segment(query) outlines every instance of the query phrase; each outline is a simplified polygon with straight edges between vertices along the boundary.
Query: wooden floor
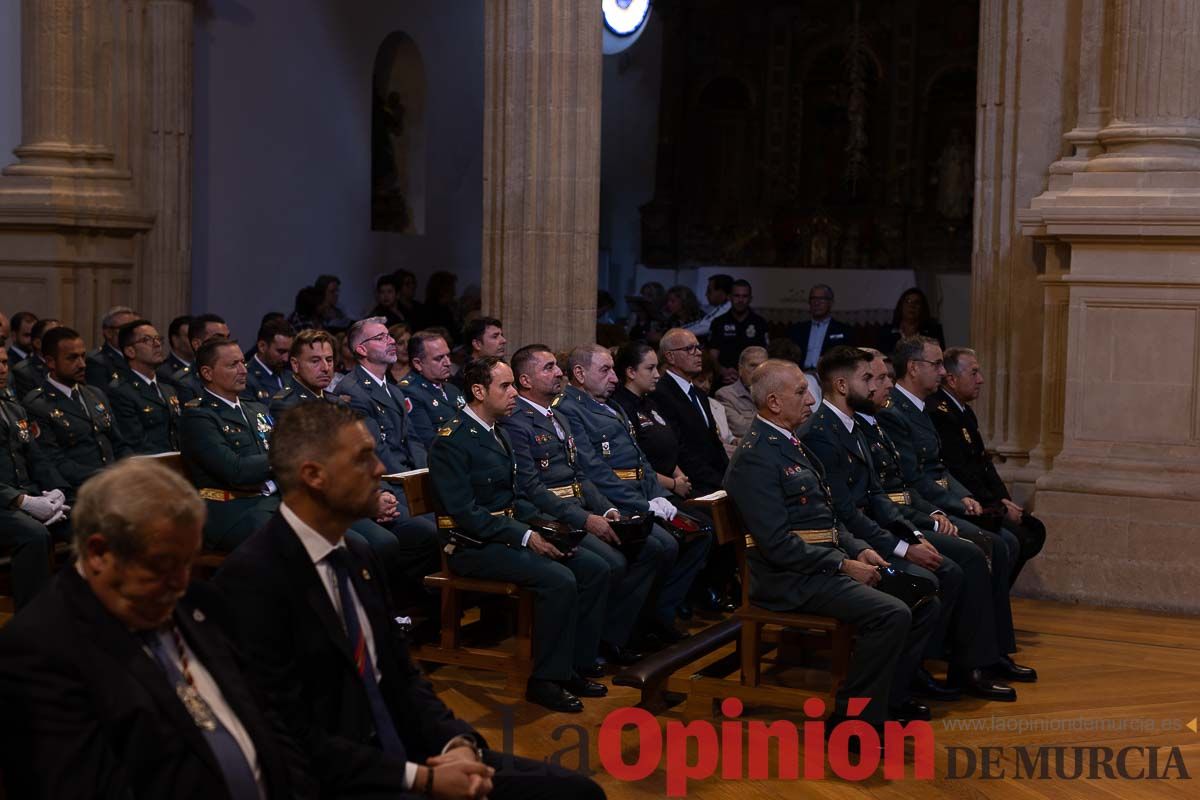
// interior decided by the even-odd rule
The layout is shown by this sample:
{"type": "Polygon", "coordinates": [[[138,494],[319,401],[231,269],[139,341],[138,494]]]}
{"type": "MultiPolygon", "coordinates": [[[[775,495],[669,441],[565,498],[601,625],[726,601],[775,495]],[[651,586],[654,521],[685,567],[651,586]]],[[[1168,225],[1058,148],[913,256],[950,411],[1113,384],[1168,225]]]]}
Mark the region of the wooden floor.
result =
{"type": "MultiPolygon", "coordinates": [[[[849,783],[831,775],[824,781],[727,781],[714,778],[689,784],[689,798],[767,798],[790,797],[839,798],[1003,798],[1026,799],[1200,798],[1200,736],[1185,726],[1200,713],[1200,619],[1018,599],[1014,609],[1018,625],[1019,661],[1037,667],[1041,678],[1037,684],[1016,684],[1021,698],[1014,704],[970,700],[934,705],[935,779],[886,782],[881,773],[862,783],[849,783]],[[1160,772],[1171,747],[1178,747],[1191,780],[1029,780],[946,779],[947,747],[1041,746],[1159,747],[1160,772]]],[[[583,715],[557,715],[521,703],[503,691],[502,677],[444,666],[432,675],[439,692],[456,713],[474,724],[497,750],[503,745],[505,715],[512,717],[512,749],[517,754],[541,759],[564,749],[563,765],[577,767],[580,735],[576,730],[554,731],[562,725],[580,725],[587,731],[590,765],[611,799],[666,797],[664,766],[637,784],[618,782],[601,769],[597,753],[599,726],[607,712],[637,703],[637,692],[611,686],[609,698],[587,701],[583,715]]],[[[759,708],[748,710],[743,719],[803,721],[802,713],[759,708]]],[[[680,705],[660,715],[661,719],[687,721],[704,717],[706,702],[699,708],[680,705]]],[[[1016,769],[1015,753],[1009,748],[1000,764],[1010,777],[1016,769]]],[[[792,684],[808,673],[793,670],[777,677],[792,684]]],[[[1134,754],[1128,765],[1135,772],[1146,764],[1145,756],[1134,754]]],[[[673,683],[673,689],[689,688],[687,669],[673,683]]],[[[1074,765],[1074,755],[1069,751],[1067,767],[1074,765]]],[[[727,686],[736,695],[736,682],[727,686]]]]}

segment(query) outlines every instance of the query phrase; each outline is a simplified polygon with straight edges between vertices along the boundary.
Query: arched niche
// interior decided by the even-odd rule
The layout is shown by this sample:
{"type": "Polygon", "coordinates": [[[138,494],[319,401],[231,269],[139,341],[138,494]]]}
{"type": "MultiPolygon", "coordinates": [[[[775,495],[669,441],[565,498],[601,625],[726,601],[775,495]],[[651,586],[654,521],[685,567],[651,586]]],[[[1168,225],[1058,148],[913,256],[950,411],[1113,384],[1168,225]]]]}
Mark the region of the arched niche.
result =
{"type": "Polygon", "coordinates": [[[372,77],[371,204],[371,230],[415,234],[425,233],[427,144],[426,137],[426,82],[422,58],[415,42],[404,32],[394,32],[387,35],[377,50],[372,77]]]}

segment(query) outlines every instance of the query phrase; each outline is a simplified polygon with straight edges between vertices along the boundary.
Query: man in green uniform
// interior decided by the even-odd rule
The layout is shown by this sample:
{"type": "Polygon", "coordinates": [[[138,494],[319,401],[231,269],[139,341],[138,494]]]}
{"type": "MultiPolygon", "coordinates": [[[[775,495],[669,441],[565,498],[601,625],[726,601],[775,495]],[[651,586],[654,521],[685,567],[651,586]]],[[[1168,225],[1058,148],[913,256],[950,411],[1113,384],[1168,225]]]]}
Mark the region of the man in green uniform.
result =
{"type": "Polygon", "coordinates": [[[845,719],[850,698],[868,698],[871,702],[859,717],[878,727],[890,716],[928,719],[928,710],[909,698],[909,685],[941,609],[936,599],[912,611],[904,602],[874,588],[888,562],[865,542],[854,537],[837,517],[820,462],[802,445],[792,432],[809,419],[814,402],[803,371],[793,362],[771,359],[755,370],[750,388],[759,413],[742,443],[735,452],[726,477],[726,490],[739,510],[749,532],[746,557],[750,568],[750,599],[753,604],[770,610],[831,616],[856,626],[857,634],[850,670],[836,697],[836,705],[826,729],[845,719]]]}
{"type": "Polygon", "coordinates": [[[128,365],[124,356],[119,349],[118,336],[121,327],[138,318],[138,314],[127,306],[116,306],[109,309],[102,319],[102,334],[105,342],[88,356],[86,362],[86,375],[87,383],[97,388],[107,388],[111,383],[128,378],[128,365]]]}
{"type": "Polygon", "coordinates": [[[255,351],[248,364],[247,386],[242,398],[268,405],[274,395],[285,388],[291,382],[292,376],[289,370],[289,356],[296,332],[287,321],[282,319],[274,319],[261,324],[256,340],[255,351]]]}
{"type": "Polygon", "coordinates": [[[517,466],[509,439],[495,422],[513,412],[517,397],[511,369],[499,357],[489,356],[470,362],[462,372],[469,399],[461,415],[439,431],[428,458],[439,531],[447,537],[448,565],[457,575],[515,582],[534,593],[534,668],[527,687],[526,699],[553,710],[572,713],[583,711],[578,697],[601,697],[607,689],[584,676],[594,668],[610,581],[610,568],[602,558],[582,547],[563,554],[529,526],[540,515],[537,507],[516,488],[517,466]]]}
{"type": "Polygon", "coordinates": [[[0,449],[0,551],[11,558],[11,580],[14,603],[18,609],[26,605],[49,578],[49,555],[51,543],[51,527],[65,539],[68,526],[64,516],[69,510],[64,493],[70,488],[41,451],[35,437],[36,428],[28,418],[23,408],[6,392],[9,375],[9,351],[0,346],[0,449]]]}
{"type": "Polygon", "coordinates": [[[129,366],[129,373],[126,379],[112,384],[109,389],[115,416],[123,437],[135,454],[156,454],[178,450],[178,430],[181,405],[174,388],[160,382],[157,377],[157,369],[165,359],[162,337],[149,320],[139,319],[126,324],[118,334],[118,343],[129,366]]]}
{"type": "Polygon", "coordinates": [[[399,383],[406,402],[411,428],[411,435],[427,449],[431,446],[437,430],[444,426],[455,417],[466,402],[462,393],[451,381],[452,364],[449,345],[441,334],[433,331],[422,331],[411,336],[407,345],[412,372],[399,383]]]}
{"type": "Polygon", "coordinates": [[[48,375],[43,385],[26,396],[22,403],[39,428],[38,442],[50,460],[73,489],[77,489],[86,479],[130,452],[115,423],[108,397],[97,387],[86,385],[86,349],[82,338],[74,329],[59,327],[46,332],[43,339],[43,354],[47,361],[48,375]]]}
{"type": "Polygon", "coordinates": [[[46,332],[62,325],[56,318],[42,318],[35,322],[31,331],[30,352],[28,357],[19,362],[12,362],[10,357],[10,383],[15,398],[22,399],[36,388],[41,387],[49,371],[42,353],[42,340],[46,332]]]}
{"type": "MultiPolygon", "coordinates": [[[[229,338],[229,328],[223,319],[215,314],[203,314],[194,318],[188,327],[188,336],[190,345],[194,353],[208,340],[216,338],[229,338]]],[[[197,363],[193,362],[175,372],[170,381],[163,381],[176,387],[181,402],[186,402],[205,393],[203,383],[199,376],[197,363]]]]}
{"type": "Polygon", "coordinates": [[[185,404],[180,427],[180,441],[182,457],[190,477],[209,509],[204,531],[204,543],[209,550],[231,551],[269,520],[279,507],[279,498],[270,475],[267,455],[272,424],[266,407],[238,398],[246,384],[246,368],[243,355],[235,339],[217,338],[205,342],[197,352],[197,372],[204,385],[203,394],[185,404]]]}

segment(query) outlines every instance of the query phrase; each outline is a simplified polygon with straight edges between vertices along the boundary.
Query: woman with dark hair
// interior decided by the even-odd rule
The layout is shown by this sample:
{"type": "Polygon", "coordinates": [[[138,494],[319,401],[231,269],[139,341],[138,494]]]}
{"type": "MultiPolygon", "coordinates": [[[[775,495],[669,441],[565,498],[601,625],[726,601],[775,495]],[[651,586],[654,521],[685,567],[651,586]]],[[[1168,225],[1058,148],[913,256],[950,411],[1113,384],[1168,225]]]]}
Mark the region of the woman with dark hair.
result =
{"type": "Polygon", "coordinates": [[[405,269],[396,269],[393,275],[397,281],[397,305],[414,332],[421,329],[425,326],[424,306],[415,299],[416,294],[417,282],[415,274],[405,269]]]}
{"type": "Polygon", "coordinates": [[[692,322],[701,319],[704,315],[695,293],[687,287],[677,284],[667,291],[663,309],[667,318],[665,329],[683,327],[692,322]]]}
{"type": "Polygon", "coordinates": [[[324,329],[319,310],[324,293],[315,286],[308,286],[300,290],[296,296],[293,313],[287,317],[288,321],[296,332],[307,329],[324,329]]]}
{"type": "Polygon", "coordinates": [[[882,353],[890,356],[899,341],[910,336],[921,335],[937,339],[941,346],[945,347],[943,328],[939,321],[932,317],[930,306],[925,293],[917,287],[911,287],[901,294],[894,311],[891,327],[881,333],[877,346],[882,353]]]}
{"type": "Polygon", "coordinates": [[[408,343],[411,337],[412,329],[408,323],[398,323],[389,327],[388,333],[395,342],[397,350],[397,361],[389,365],[386,375],[386,380],[393,385],[397,385],[411,373],[411,365],[408,353],[408,343]]]}
{"type": "Polygon", "coordinates": [[[352,322],[338,305],[340,294],[340,280],[337,276],[326,274],[319,275],[313,287],[320,298],[317,309],[317,317],[324,329],[334,332],[347,329],[352,322]]]}
{"type": "Polygon", "coordinates": [[[658,411],[650,395],[659,380],[658,359],[655,349],[643,342],[629,342],[619,347],[614,362],[614,370],[618,376],[619,384],[611,398],[611,402],[619,406],[632,424],[639,445],[655,470],[659,484],[667,491],[680,498],[686,498],[692,491],[690,482],[678,465],[679,443],[675,434],[658,411]]]}
{"type": "MultiPolygon", "coordinates": [[[[609,401],[619,406],[632,424],[637,441],[655,471],[658,482],[670,495],[668,499],[680,508],[684,499],[694,494],[692,483],[679,466],[679,441],[675,432],[660,413],[650,395],[659,381],[658,358],[655,349],[643,342],[629,342],[619,348],[614,359],[614,369],[620,382],[609,401]]],[[[724,593],[733,575],[733,562],[714,549],[709,556],[709,560],[692,588],[693,602],[707,612],[720,612],[733,610],[724,593]]],[[[710,526],[713,521],[701,510],[689,506],[684,512],[710,526]]],[[[680,616],[686,620],[690,615],[690,607],[680,608],[680,616]]]]}
{"type": "Polygon", "coordinates": [[[451,332],[448,342],[452,348],[456,345],[457,333],[463,328],[457,305],[457,277],[452,273],[445,271],[437,271],[431,275],[427,283],[423,324],[425,328],[439,327],[451,332]]]}

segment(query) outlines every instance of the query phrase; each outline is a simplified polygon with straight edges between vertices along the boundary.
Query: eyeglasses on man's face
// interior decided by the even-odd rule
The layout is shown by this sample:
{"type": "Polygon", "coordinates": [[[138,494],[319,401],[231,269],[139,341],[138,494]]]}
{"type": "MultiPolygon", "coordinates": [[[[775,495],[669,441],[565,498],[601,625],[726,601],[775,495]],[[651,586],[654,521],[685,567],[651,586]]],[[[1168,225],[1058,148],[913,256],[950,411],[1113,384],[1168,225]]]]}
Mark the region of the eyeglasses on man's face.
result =
{"type": "Polygon", "coordinates": [[[688,345],[671,349],[669,352],[679,352],[681,351],[693,354],[700,352],[702,350],[702,346],[698,343],[693,343],[688,345]]]}
{"type": "Polygon", "coordinates": [[[134,340],[132,344],[136,345],[149,344],[160,344],[164,341],[164,337],[160,335],[153,336],[144,336],[134,340]]]}
{"type": "Polygon", "coordinates": [[[366,338],[359,343],[364,345],[377,340],[381,340],[385,341],[390,340],[395,341],[389,332],[385,331],[376,335],[366,338]]]}

